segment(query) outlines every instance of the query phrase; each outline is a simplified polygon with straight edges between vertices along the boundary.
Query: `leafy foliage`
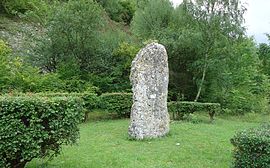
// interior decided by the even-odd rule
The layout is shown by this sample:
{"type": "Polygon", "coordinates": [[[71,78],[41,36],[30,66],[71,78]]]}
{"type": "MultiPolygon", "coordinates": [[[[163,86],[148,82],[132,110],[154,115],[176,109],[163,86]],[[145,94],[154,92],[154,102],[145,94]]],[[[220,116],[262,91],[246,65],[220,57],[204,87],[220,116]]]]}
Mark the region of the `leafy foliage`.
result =
{"type": "Polygon", "coordinates": [[[130,85],[129,76],[131,67],[131,63],[132,61],[135,57],[139,50],[139,47],[131,44],[124,42],[120,44],[119,47],[114,50],[113,55],[113,62],[115,62],[116,63],[113,70],[111,74],[111,78],[114,80],[111,82],[115,83],[114,87],[115,87],[114,91],[121,90],[126,91],[130,91],[131,86],[130,85]]]}
{"type": "Polygon", "coordinates": [[[25,164],[34,158],[58,155],[63,144],[74,144],[79,136],[79,130],[77,126],[82,118],[82,105],[81,100],[73,97],[63,97],[45,98],[34,96],[31,97],[27,96],[11,97],[13,96],[7,96],[3,97],[0,97],[0,137],[1,141],[0,148],[0,167],[24,167],[25,164]]]}
{"type": "Polygon", "coordinates": [[[75,98],[80,99],[81,102],[83,106],[84,110],[81,111],[84,113],[84,121],[87,121],[89,112],[93,111],[93,109],[98,108],[99,104],[99,98],[93,89],[93,92],[82,92],[78,93],[74,92],[70,93],[64,92],[48,92],[30,93],[32,92],[25,93],[19,92],[13,93],[3,94],[3,96],[7,95],[18,96],[39,97],[49,98],[60,97],[71,97],[75,98]]]}
{"type": "Polygon", "coordinates": [[[3,0],[2,2],[1,0],[1,5],[3,9],[4,9],[6,13],[14,15],[23,14],[30,10],[34,10],[36,7],[36,5],[37,1],[33,0],[3,0]]]}
{"type": "Polygon", "coordinates": [[[50,1],[46,0],[2,0],[0,3],[0,9],[2,9],[4,13],[5,13],[12,16],[17,16],[21,18],[27,18],[33,21],[41,23],[44,23],[47,16],[49,12],[50,7],[52,7],[49,4],[50,1]]]}
{"type": "Polygon", "coordinates": [[[24,57],[18,57],[10,51],[0,57],[2,64],[0,62],[0,92],[93,92],[100,94],[108,92],[130,92],[131,88],[129,80],[130,66],[132,60],[143,43],[153,40],[165,45],[169,58],[169,101],[189,101],[212,102],[220,103],[225,112],[229,114],[242,114],[250,112],[266,112],[268,107],[269,87],[269,63],[268,54],[269,46],[265,44],[260,45],[258,50],[254,41],[246,36],[243,24],[243,16],[246,10],[240,1],[236,0],[184,0],[182,4],[175,8],[169,0],[90,0],[68,1],[64,0],[48,1],[27,0],[8,4],[24,9],[24,3],[30,3],[35,7],[25,10],[23,15],[27,16],[31,14],[44,17],[44,37],[34,45],[28,46],[36,52],[24,57]],[[31,65],[30,65],[25,58],[31,58],[31,65]]]}
{"type": "MultiPolygon", "coordinates": [[[[66,81],[66,91],[73,92],[78,92],[87,90],[87,84],[99,87],[102,92],[106,92],[117,91],[127,89],[130,87],[125,80],[126,76],[122,79],[120,79],[124,76],[119,74],[122,65],[118,63],[114,54],[120,44],[125,41],[130,41],[129,36],[126,32],[124,32],[113,22],[105,16],[105,12],[100,5],[93,1],[82,0],[78,1],[69,1],[55,7],[48,20],[46,36],[38,43],[35,54],[31,56],[32,64],[42,68],[45,73],[49,73],[53,72],[58,74],[60,79],[66,81]]],[[[122,73],[126,75],[126,71],[122,73]]],[[[121,60],[121,63],[126,60],[121,60]]]]}
{"type": "Polygon", "coordinates": [[[1,59],[0,68],[0,73],[1,71],[0,78],[0,92],[10,92],[14,91],[27,92],[31,92],[51,90],[52,91],[57,90],[61,88],[64,88],[62,84],[62,81],[54,74],[50,74],[40,75],[39,70],[27,64],[26,64],[24,60],[18,57],[12,58],[15,56],[12,56],[12,51],[6,43],[1,40],[0,43],[0,61],[1,59]]]}
{"type": "Polygon", "coordinates": [[[169,0],[149,0],[151,1],[147,2],[145,7],[136,10],[134,18],[132,22],[132,29],[135,34],[144,39],[148,39],[154,36],[154,34],[165,29],[169,24],[171,20],[173,10],[173,6],[169,0]]]}
{"type": "Polygon", "coordinates": [[[256,46],[252,40],[245,37],[243,23],[243,15],[246,9],[239,1],[235,0],[231,1],[209,0],[186,0],[179,6],[175,9],[171,9],[170,5],[165,5],[165,1],[150,1],[145,3],[145,7],[137,10],[131,27],[134,33],[144,40],[150,39],[157,39],[160,43],[164,44],[168,52],[170,72],[169,95],[169,99],[174,101],[191,100],[205,102],[218,102],[225,108],[230,110],[232,114],[242,114],[248,112],[264,112],[267,106],[267,94],[268,90],[267,81],[267,77],[260,72],[261,65],[257,53],[256,46]],[[166,21],[160,21],[159,18],[167,18],[166,21]],[[155,16],[160,16],[156,20],[155,16]],[[152,24],[153,28],[148,27],[152,24]],[[171,12],[163,12],[167,10],[171,12]],[[158,10],[158,14],[154,13],[158,10]],[[161,22],[165,24],[160,25],[161,22]],[[158,4],[163,3],[163,5],[158,4]]]}
{"type": "Polygon", "coordinates": [[[100,108],[106,110],[110,112],[115,112],[117,113],[119,117],[129,117],[130,115],[131,108],[132,104],[132,93],[105,93],[100,96],[100,108]]]}
{"type": "Polygon", "coordinates": [[[102,28],[102,10],[99,5],[92,1],[81,0],[79,1],[71,1],[67,3],[63,3],[62,6],[57,7],[49,18],[48,24],[48,28],[47,37],[44,38],[44,45],[41,45],[39,52],[42,55],[37,55],[37,58],[34,60],[36,64],[41,64],[48,71],[55,71],[58,66],[61,66],[61,63],[67,64],[75,69],[79,68],[81,73],[83,73],[93,68],[94,65],[99,64],[97,54],[96,55],[97,46],[99,42],[98,37],[98,33],[102,28]]]}
{"type": "Polygon", "coordinates": [[[265,125],[261,127],[245,130],[238,133],[231,139],[231,142],[234,146],[234,159],[233,166],[236,168],[242,168],[251,167],[255,168],[268,167],[270,166],[270,156],[269,158],[270,150],[270,125],[265,125]]]}
{"type": "Polygon", "coordinates": [[[262,43],[263,44],[259,44],[259,49],[258,54],[261,61],[262,59],[262,63],[263,67],[262,65],[263,72],[269,76],[270,76],[270,46],[268,44],[262,43]]]}
{"type": "Polygon", "coordinates": [[[230,51],[225,50],[227,58],[223,52],[221,58],[211,67],[213,68],[209,74],[212,79],[208,79],[209,83],[209,88],[205,91],[209,94],[205,94],[210,100],[219,102],[224,106],[222,107],[230,109],[236,114],[242,114],[248,112],[262,112],[266,111],[265,106],[266,108],[268,103],[266,99],[268,90],[267,78],[264,74],[260,73],[260,63],[257,53],[256,55],[257,48],[256,50],[255,45],[250,39],[246,39],[228,48],[230,51]],[[223,60],[221,64],[221,60],[223,60]]]}
{"type": "MultiPolygon", "coordinates": [[[[56,97],[75,97],[79,99],[83,105],[84,109],[82,112],[84,112],[84,121],[87,121],[89,112],[90,112],[94,109],[98,107],[99,103],[99,97],[94,93],[88,92],[87,94],[86,92],[80,93],[57,93],[53,92],[55,93],[38,93],[33,95],[35,95],[43,97],[49,97],[47,98],[56,97]]],[[[32,95],[31,93],[30,95],[32,95]]]]}
{"type": "Polygon", "coordinates": [[[8,86],[9,74],[10,74],[8,64],[8,58],[11,52],[11,50],[6,44],[3,40],[0,40],[0,88],[1,90],[6,88],[7,84],[8,86]]]}
{"type": "Polygon", "coordinates": [[[113,21],[125,23],[127,25],[129,25],[133,17],[135,10],[135,6],[131,1],[127,0],[112,0],[108,1],[104,0],[95,0],[102,5],[109,16],[113,21]]]}

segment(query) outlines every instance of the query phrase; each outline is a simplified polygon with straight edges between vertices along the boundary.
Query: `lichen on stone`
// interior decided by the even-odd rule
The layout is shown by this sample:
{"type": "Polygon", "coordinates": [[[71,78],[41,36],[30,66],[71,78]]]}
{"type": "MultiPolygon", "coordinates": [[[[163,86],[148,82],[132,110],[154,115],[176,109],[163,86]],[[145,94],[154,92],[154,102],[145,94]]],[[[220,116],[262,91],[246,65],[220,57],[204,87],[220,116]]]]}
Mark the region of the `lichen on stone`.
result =
{"type": "Polygon", "coordinates": [[[168,58],[166,50],[164,46],[157,43],[150,43],[145,48],[141,49],[135,58],[132,63],[131,69],[130,80],[132,85],[133,97],[133,103],[131,111],[131,120],[128,133],[131,138],[138,139],[153,138],[160,137],[166,135],[169,131],[169,115],[167,109],[167,103],[168,85],[169,79],[168,58]]]}

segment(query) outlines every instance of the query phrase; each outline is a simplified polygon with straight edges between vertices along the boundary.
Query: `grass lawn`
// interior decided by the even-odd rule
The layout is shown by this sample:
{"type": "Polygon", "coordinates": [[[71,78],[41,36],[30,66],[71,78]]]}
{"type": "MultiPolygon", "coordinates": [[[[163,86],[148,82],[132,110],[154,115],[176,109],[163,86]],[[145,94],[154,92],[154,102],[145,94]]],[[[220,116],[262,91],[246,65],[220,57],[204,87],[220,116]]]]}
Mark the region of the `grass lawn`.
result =
{"type": "Polygon", "coordinates": [[[129,120],[112,120],[95,122],[91,121],[80,126],[81,137],[77,145],[71,146],[64,146],[62,154],[50,161],[36,159],[26,165],[27,168],[46,167],[52,168],[56,167],[67,168],[192,168],[229,168],[232,160],[232,146],[229,139],[234,135],[236,131],[251,127],[258,126],[261,120],[266,121],[270,121],[270,116],[265,116],[259,117],[255,116],[251,117],[249,116],[245,118],[238,118],[230,119],[222,117],[217,118],[213,124],[207,123],[207,119],[202,118],[202,122],[198,123],[184,122],[172,122],[170,126],[171,131],[169,135],[160,139],[140,141],[133,141],[128,139],[127,131],[129,120]],[[249,118],[254,119],[252,123],[249,118]]]}

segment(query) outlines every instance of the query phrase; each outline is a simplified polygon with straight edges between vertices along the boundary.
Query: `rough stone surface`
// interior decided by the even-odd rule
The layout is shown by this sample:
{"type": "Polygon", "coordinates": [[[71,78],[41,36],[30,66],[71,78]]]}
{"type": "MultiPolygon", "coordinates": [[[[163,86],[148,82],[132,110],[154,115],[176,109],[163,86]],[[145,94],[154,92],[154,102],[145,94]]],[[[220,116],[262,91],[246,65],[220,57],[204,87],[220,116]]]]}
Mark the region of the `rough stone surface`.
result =
{"type": "Polygon", "coordinates": [[[129,133],[130,137],[137,139],[152,138],[163,136],[169,132],[169,115],[167,109],[167,98],[169,77],[168,62],[167,54],[164,46],[156,43],[150,43],[145,48],[141,49],[135,58],[132,63],[131,69],[130,80],[132,84],[133,98],[133,103],[131,111],[131,120],[128,133],[129,133]]]}

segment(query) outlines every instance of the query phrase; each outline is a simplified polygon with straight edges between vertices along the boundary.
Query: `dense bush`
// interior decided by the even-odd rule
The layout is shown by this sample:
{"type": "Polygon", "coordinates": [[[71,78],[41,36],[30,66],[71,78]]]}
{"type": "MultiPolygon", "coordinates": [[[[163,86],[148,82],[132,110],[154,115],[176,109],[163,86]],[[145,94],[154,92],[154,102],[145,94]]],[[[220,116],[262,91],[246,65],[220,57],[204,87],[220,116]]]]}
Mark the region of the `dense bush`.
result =
{"type": "Polygon", "coordinates": [[[99,107],[110,112],[115,112],[117,113],[119,117],[129,117],[130,115],[131,108],[132,104],[132,93],[105,93],[100,96],[100,103],[99,107]]]}
{"type": "Polygon", "coordinates": [[[255,43],[248,39],[238,44],[232,45],[230,51],[223,53],[224,55],[231,52],[230,59],[226,60],[227,72],[219,71],[220,67],[224,66],[224,62],[219,60],[215,61],[215,70],[208,74],[214,77],[209,81],[209,87],[205,90],[206,92],[205,94],[207,98],[205,101],[211,102],[212,101],[219,102],[225,108],[230,109],[226,112],[236,115],[243,114],[251,112],[262,113],[267,111],[267,107],[269,106],[267,98],[267,94],[269,91],[269,82],[267,78],[261,71],[259,68],[261,66],[260,61],[256,52],[255,43]]]}
{"type": "Polygon", "coordinates": [[[11,52],[11,50],[4,41],[0,40],[0,91],[6,89],[7,86],[9,82],[9,78],[10,74],[8,63],[9,62],[8,58],[11,52]]]}
{"type": "Polygon", "coordinates": [[[145,39],[153,38],[154,34],[156,34],[161,30],[163,31],[169,24],[170,20],[172,19],[173,7],[170,1],[168,0],[151,0],[146,2],[144,8],[138,8],[134,15],[134,17],[131,24],[132,31],[137,35],[145,39]]]}
{"type": "Polygon", "coordinates": [[[97,108],[97,107],[99,100],[98,96],[94,93],[40,93],[36,94],[36,95],[44,97],[75,97],[80,98],[83,104],[84,109],[85,107],[84,114],[84,120],[85,122],[88,118],[88,114],[95,108],[97,108]]]}
{"type": "Polygon", "coordinates": [[[39,93],[9,93],[9,95],[16,96],[21,96],[36,97],[36,96],[48,98],[59,97],[72,97],[80,99],[81,102],[84,108],[85,109],[81,111],[84,112],[84,120],[85,122],[88,118],[88,114],[94,109],[98,107],[99,102],[99,98],[97,95],[97,94],[91,92],[75,93],[76,92],[72,93],[50,92],[46,92],[42,93],[43,92],[39,93]]]}
{"type": "Polygon", "coordinates": [[[0,97],[0,139],[1,140],[0,147],[0,167],[24,167],[26,163],[30,161],[34,158],[41,158],[47,156],[54,156],[60,153],[62,143],[63,144],[74,144],[79,136],[79,132],[78,125],[82,118],[82,104],[79,98],[67,97],[55,97],[51,98],[47,97],[29,96],[20,96],[16,97],[6,96],[4,97],[0,97]]]}
{"type": "MultiPolygon", "coordinates": [[[[245,114],[249,112],[263,113],[268,112],[269,105],[268,102],[269,101],[265,95],[269,92],[265,89],[262,89],[266,92],[262,93],[256,94],[251,93],[254,91],[252,91],[247,92],[243,86],[242,88],[234,89],[224,95],[225,100],[223,102],[223,106],[225,110],[224,112],[227,114],[232,115],[241,115],[245,114]]],[[[255,91],[257,84],[253,83],[254,87],[255,91]]],[[[260,86],[256,88],[260,88],[260,86]]]]}
{"type": "Polygon", "coordinates": [[[124,42],[120,44],[119,47],[114,50],[113,54],[113,58],[115,65],[112,72],[111,76],[113,80],[115,90],[121,90],[127,92],[128,92],[132,89],[131,88],[129,77],[131,67],[131,63],[132,61],[135,57],[139,50],[139,47],[136,45],[124,42]]]}
{"type": "MultiPolygon", "coordinates": [[[[131,26],[134,34],[145,40],[151,39],[155,39],[165,46],[168,53],[168,59],[170,68],[169,99],[175,101],[180,101],[184,100],[188,101],[197,100],[205,102],[218,102],[232,114],[242,114],[250,112],[263,112],[267,104],[265,100],[268,89],[266,85],[269,83],[260,70],[260,61],[257,54],[256,44],[250,39],[245,37],[242,25],[243,18],[245,10],[240,1],[215,1],[214,6],[210,3],[202,3],[198,1],[189,0],[185,1],[175,8],[166,0],[149,0],[136,10],[131,26]],[[204,9],[212,9],[208,11],[204,9]]],[[[263,47],[264,59],[267,55],[267,47],[263,47]]]]}
{"type": "Polygon", "coordinates": [[[109,0],[111,1],[95,0],[103,6],[106,12],[112,20],[116,21],[117,22],[122,22],[126,24],[127,25],[129,25],[133,17],[135,10],[135,4],[131,3],[133,2],[122,0],[109,0]]]}
{"type": "Polygon", "coordinates": [[[216,103],[207,103],[193,102],[189,102],[183,101],[181,102],[169,102],[168,105],[168,111],[172,113],[173,113],[173,119],[183,119],[184,116],[195,112],[198,111],[207,111],[209,114],[211,120],[213,120],[214,114],[220,112],[221,109],[220,104],[216,103]]]}
{"type": "Polygon", "coordinates": [[[46,0],[2,0],[0,3],[0,9],[2,9],[1,12],[5,13],[12,16],[16,16],[23,17],[27,16],[29,19],[42,23],[46,17],[48,13],[50,6],[49,2],[46,0]]]}
{"type": "Polygon", "coordinates": [[[36,0],[4,0],[1,2],[1,6],[7,14],[17,15],[19,14],[23,14],[29,10],[34,10],[34,8],[36,8],[35,4],[36,0]]]}
{"type": "Polygon", "coordinates": [[[14,91],[25,92],[32,92],[51,91],[55,91],[65,89],[64,85],[62,80],[60,80],[57,74],[40,74],[39,69],[31,66],[25,63],[24,59],[12,55],[12,50],[4,41],[0,40],[0,93],[10,92],[14,91]]]}
{"type": "Polygon", "coordinates": [[[250,129],[237,133],[231,140],[231,142],[234,146],[234,153],[233,155],[234,159],[233,166],[236,168],[263,168],[270,167],[270,125],[266,125],[259,128],[250,129]]]}
{"type": "MultiPolygon", "coordinates": [[[[122,62],[119,63],[114,55],[117,52],[114,52],[123,41],[129,41],[130,35],[124,31],[124,27],[119,28],[119,25],[109,19],[106,15],[104,9],[96,2],[92,0],[80,0],[78,1],[69,1],[56,6],[48,18],[45,35],[37,44],[34,50],[36,52],[30,58],[31,63],[39,67],[45,72],[54,72],[58,74],[60,79],[64,81],[65,90],[69,92],[80,92],[87,91],[87,83],[99,87],[102,92],[114,92],[123,91],[126,87],[130,88],[129,83],[129,79],[127,82],[128,75],[124,72],[117,71],[122,68],[122,62]],[[125,74],[125,78],[121,77],[125,74]]],[[[127,52],[133,52],[133,48],[131,45],[127,52]]],[[[121,59],[126,62],[126,58],[119,58],[121,59]]]]}
{"type": "Polygon", "coordinates": [[[90,93],[84,92],[82,93],[38,93],[33,95],[35,95],[45,97],[76,97],[80,98],[85,102],[83,103],[86,109],[90,111],[97,107],[98,98],[96,94],[94,93],[90,93]]]}
{"type": "Polygon", "coordinates": [[[268,44],[264,43],[259,44],[258,53],[259,57],[262,62],[263,66],[262,67],[263,72],[269,76],[270,76],[270,46],[269,41],[270,43],[270,38],[269,34],[267,35],[268,39],[268,44]]]}
{"type": "Polygon", "coordinates": [[[104,11],[97,3],[92,0],[80,0],[76,1],[69,1],[58,6],[57,5],[48,18],[48,22],[46,26],[47,31],[41,43],[37,46],[35,55],[32,58],[33,63],[40,66],[48,72],[55,71],[59,67],[67,65],[64,70],[73,72],[78,76],[84,76],[86,73],[94,71],[100,62],[101,56],[98,55],[98,51],[100,43],[100,34],[103,29],[104,21],[103,15],[104,11]]]}

